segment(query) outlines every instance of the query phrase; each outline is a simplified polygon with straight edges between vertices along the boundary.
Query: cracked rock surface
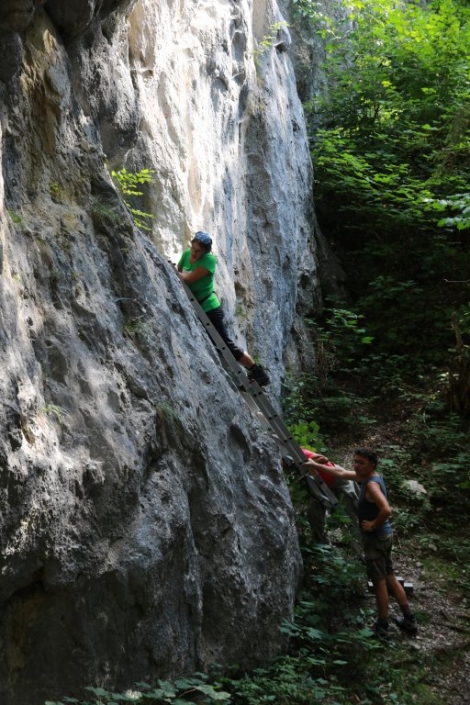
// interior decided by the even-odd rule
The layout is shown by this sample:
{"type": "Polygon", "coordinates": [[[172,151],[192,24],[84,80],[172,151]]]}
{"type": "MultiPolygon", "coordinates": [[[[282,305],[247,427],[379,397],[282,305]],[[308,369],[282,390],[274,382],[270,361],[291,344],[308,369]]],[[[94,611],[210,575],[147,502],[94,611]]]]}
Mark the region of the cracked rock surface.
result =
{"type": "Polygon", "coordinates": [[[204,668],[211,662],[261,665],[285,646],[279,627],[292,614],[301,565],[292,507],[282,475],[279,448],[241,401],[190,306],[171,263],[200,227],[213,233],[218,261],[217,288],[236,336],[270,369],[272,402],[277,405],[286,365],[296,366],[309,352],[300,318],[316,306],[316,257],[311,218],[311,167],[303,115],[290,62],[288,29],[260,56],[254,52],[272,24],[284,19],[275,3],[126,0],[3,0],[0,9],[0,514],[0,700],[3,705],[35,705],[67,695],[81,698],[86,684],[125,688],[135,682],[204,668]],[[137,231],[110,175],[125,166],[128,170],[153,169],[153,180],[136,206],[154,216],[150,232],[137,231]]]}

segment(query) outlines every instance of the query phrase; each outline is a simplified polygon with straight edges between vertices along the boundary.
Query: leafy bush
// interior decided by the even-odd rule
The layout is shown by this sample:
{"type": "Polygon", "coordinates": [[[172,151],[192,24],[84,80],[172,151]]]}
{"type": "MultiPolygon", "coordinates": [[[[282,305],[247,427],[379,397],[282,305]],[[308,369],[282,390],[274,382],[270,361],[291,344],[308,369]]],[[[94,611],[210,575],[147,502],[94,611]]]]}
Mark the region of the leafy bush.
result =
{"type": "Polygon", "coordinates": [[[136,683],[135,688],[127,690],[123,693],[114,693],[100,687],[89,687],[85,688],[96,698],[92,700],[81,701],[75,698],[65,697],[59,702],[46,701],[45,705],[65,705],[70,702],[79,705],[118,705],[122,703],[132,703],[136,705],[187,705],[194,702],[197,696],[197,702],[205,705],[217,702],[231,702],[230,694],[222,689],[216,684],[208,684],[208,674],[196,673],[191,677],[179,679],[173,682],[158,680],[155,686],[144,682],[136,683]]]}
{"type": "Polygon", "coordinates": [[[153,182],[154,169],[143,169],[138,172],[129,172],[124,167],[118,171],[112,171],[111,175],[124,199],[125,204],[131,214],[135,224],[139,228],[143,230],[150,231],[149,220],[153,219],[155,215],[142,211],[134,206],[129,197],[133,199],[142,197],[144,194],[141,188],[142,185],[153,182]]]}
{"type": "Polygon", "coordinates": [[[347,0],[335,3],[335,16],[329,16],[315,0],[295,0],[302,22],[311,20],[311,31],[324,46],[324,87],[306,107],[311,127],[316,184],[315,193],[317,212],[323,232],[335,244],[347,275],[353,308],[372,339],[371,355],[399,355],[409,379],[424,373],[428,365],[445,364],[453,341],[451,320],[454,313],[468,304],[468,272],[470,268],[470,229],[468,225],[468,183],[470,176],[470,8],[457,0],[437,0],[427,3],[403,3],[396,0],[363,3],[347,0]]]}

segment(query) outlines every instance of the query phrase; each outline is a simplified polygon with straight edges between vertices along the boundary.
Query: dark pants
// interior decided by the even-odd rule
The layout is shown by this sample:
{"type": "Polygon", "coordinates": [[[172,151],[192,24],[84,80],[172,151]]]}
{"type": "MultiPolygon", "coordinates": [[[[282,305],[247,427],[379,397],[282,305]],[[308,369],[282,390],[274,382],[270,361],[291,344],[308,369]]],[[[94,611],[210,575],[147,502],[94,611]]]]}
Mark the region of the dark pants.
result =
{"type": "Polygon", "coordinates": [[[244,351],[237,346],[230,337],[227,331],[224,318],[223,310],[221,306],[220,306],[205,313],[221,337],[234,357],[237,361],[244,355],[244,351]]]}

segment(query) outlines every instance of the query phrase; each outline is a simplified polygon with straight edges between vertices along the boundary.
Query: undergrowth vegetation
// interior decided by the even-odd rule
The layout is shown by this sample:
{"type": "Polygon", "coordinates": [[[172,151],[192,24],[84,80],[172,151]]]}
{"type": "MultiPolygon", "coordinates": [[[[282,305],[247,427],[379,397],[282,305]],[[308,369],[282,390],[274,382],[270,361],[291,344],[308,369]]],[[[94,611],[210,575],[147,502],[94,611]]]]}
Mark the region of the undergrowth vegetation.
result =
{"type": "Polygon", "coordinates": [[[366,360],[380,394],[383,387],[431,376],[435,370],[435,386],[446,386],[451,404],[456,411],[470,412],[470,383],[468,355],[470,336],[470,232],[468,219],[470,160],[470,7],[460,0],[434,0],[424,3],[389,0],[341,0],[335,4],[335,18],[326,13],[327,4],[309,0],[293,0],[300,19],[323,49],[322,69],[325,87],[306,107],[311,133],[316,205],[320,227],[329,241],[334,243],[345,270],[350,301],[329,301],[330,310],[351,309],[368,332],[371,347],[366,360]]]}

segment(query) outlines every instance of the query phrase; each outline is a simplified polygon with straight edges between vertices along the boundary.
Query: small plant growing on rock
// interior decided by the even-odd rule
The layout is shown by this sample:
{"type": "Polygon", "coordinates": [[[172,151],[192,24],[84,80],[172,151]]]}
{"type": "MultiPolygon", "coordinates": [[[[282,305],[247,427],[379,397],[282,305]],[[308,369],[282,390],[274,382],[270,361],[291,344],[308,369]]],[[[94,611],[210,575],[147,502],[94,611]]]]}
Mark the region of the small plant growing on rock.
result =
{"type": "Polygon", "coordinates": [[[131,318],[125,321],[123,327],[123,334],[132,339],[136,342],[140,338],[144,343],[149,341],[150,332],[147,324],[141,315],[136,318],[131,318]]]}
{"type": "Polygon", "coordinates": [[[50,403],[43,406],[39,411],[40,414],[46,414],[54,416],[58,421],[60,423],[61,423],[65,412],[62,408],[56,405],[50,403]]]}
{"type": "Polygon", "coordinates": [[[22,218],[20,214],[15,211],[9,208],[8,213],[13,223],[17,224],[21,224],[22,222],[22,218]]]}
{"type": "Polygon", "coordinates": [[[258,46],[259,48],[254,51],[255,63],[259,67],[261,59],[274,45],[276,39],[281,29],[289,26],[287,22],[283,21],[279,21],[270,25],[268,32],[263,37],[260,41],[258,46]]]}
{"type": "Polygon", "coordinates": [[[111,175],[119,190],[122,195],[125,204],[132,216],[136,227],[143,230],[150,231],[151,229],[148,224],[149,220],[154,218],[154,215],[135,208],[126,197],[140,197],[144,195],[140,189],[140,185],[153,182],[154,169],[143,169],[138,172],[129,172],[124,167],[118,171],[112,171],[111,175]]]}

